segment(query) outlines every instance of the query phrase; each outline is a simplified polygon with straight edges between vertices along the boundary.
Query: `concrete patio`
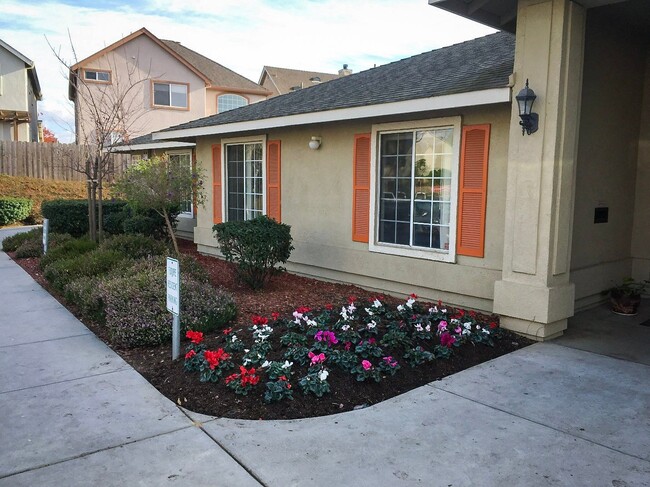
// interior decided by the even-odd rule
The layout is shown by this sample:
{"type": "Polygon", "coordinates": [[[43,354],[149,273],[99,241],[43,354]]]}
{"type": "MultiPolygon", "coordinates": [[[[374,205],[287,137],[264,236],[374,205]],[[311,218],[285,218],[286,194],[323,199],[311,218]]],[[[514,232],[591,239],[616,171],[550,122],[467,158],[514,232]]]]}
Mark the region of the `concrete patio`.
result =
{"type": "Polygon", "coordinates": [[[572,319],[566,336],[549,343],[539,343],[366,409],[326,417],[287,421],[247,421],[208,417],[185,411],[162,396],[4,254],[0,252],[0,419],[0,486],[112,486],[209,485],[232,486],[364,486],[425,485],[430,486],[650,486],[650,328],[640,324],[650,318],[650,301],[643,302],[643,315],[622,320],[603,307],[583,312],[572,319]]]}

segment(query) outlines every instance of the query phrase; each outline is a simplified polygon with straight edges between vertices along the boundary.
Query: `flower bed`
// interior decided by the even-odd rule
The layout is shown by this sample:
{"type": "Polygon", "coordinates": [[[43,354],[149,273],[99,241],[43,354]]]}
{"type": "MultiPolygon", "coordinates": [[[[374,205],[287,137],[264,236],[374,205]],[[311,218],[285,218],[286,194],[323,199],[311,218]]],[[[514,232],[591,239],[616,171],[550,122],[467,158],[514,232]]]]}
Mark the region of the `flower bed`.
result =
{"type": "Polygon", "coordinates": [[[345,305],[338,307],[330,305],[317,311],[301,306],[293,312],[292,318],[281,318],[276,312],[269,318],[257,315],[252,317],[250,326],[236,330],[228,328],[207,347],[202,333],[189,331],[186,337],[190,340],[184,362],[184,370],[197,374],[201,382],[222,383],[236,394],[254,397],[268,404],[292,400],[296,394],[324,399],[332,390],[330,379],[336,376],[352,376],[357,383],[391,381],[398,381],[401,375],[410,375],[414,369],[430,367],[433,362],[448,361],[460,348],[491,347],[504,336],[495,319],[479,314],[442,305],[422,305],[413,294],[404,303],[392,308],[381,296],[364,303],[351,296],[345,305]]]}

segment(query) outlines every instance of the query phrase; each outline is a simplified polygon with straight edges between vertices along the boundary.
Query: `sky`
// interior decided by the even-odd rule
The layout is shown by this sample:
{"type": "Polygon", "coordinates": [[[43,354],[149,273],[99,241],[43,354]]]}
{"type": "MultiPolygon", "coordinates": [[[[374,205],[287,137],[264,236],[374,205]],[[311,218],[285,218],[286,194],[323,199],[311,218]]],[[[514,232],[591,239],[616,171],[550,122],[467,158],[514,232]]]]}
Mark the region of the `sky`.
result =
{"type": "Polygon", "coordinates": [[[304,70],[336,73],[345,63],[354,73],[434,49],[492,33],[491,29],[428,5],[427,0],[140,0],[50,1],[0,0],[0,38],[35,63],[43,95],[38,109],[43,123],[63,142],[73,141],[74,115],[72,103],[67,99],[67,71],[54,55],[50,45],[70,64],[87,57],[144,26],[160,39],[175,40],[258,83],[264,65],[304,70]]]}

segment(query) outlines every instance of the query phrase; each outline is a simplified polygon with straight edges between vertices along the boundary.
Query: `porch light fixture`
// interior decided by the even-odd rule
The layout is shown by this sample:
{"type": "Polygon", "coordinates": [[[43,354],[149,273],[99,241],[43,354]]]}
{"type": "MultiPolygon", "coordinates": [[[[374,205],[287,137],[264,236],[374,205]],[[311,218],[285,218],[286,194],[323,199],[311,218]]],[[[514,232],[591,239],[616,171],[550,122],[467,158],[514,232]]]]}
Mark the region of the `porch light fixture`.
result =
{"type": "Polygon", "coordinates": [[[312,150],[318,150],[321,144],[321,137],[312,136],[310,141],[309,144],[309,148],[312,150]]]}
{"type": "Polygon", "coordinates": [[[529,88],[529,83],[527,78],[525,86],[518,94],[516,98],[518,105],[519,115],[521,119],[519,123],[522,127],[522,135],[526,134],[530,135],[538,130],[538,121],[539,117],[537,113],[532,113],[532,107],[535,100],[536,96],[533,90],[529,88]]]}

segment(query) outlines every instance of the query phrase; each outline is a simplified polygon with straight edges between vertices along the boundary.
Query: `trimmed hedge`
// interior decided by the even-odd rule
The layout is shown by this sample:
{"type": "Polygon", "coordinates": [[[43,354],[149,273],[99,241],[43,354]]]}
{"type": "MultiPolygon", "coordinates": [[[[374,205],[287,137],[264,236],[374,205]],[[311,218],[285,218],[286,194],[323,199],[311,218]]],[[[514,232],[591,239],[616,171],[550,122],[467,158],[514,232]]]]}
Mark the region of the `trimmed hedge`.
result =
{"type": "MultiPolygon", "coordinates": [[[[68,233],[75,237],[80,237],[88,233],[89,229],[88,222],[88,204],[86,200],[63,200],[62,199],[43,202],[41,209],[44,218],[49,219],[50,230],[54,232],[64,233],[68,233]]],[[[110,215],[122,212],[127,204],[125,201],[113,200],[109,201],[104,201],[102,205],[104,220],[110,215]]],[[[106,230],[105,224],[103,227],[106,230]]]]}
{"type": "Polygon", "coordinates": [[[240,279],[254,289],[262,288],[273,274],[284,269],[274,267],[279,263],[286,263],[293,248],[289,225],[283,224],[264,216],[246,221],[231,221],[214,225],[213,230],[217,239],[222,253],[227,260],[238,264],[237,268],[240,279]]]}
{"type": "Polygon", "coordinates": [[[60,260],[73,259],[81,255],[91,251],[97,248],[97,244],[87,239],[73,239],[68,241],[67,241],[56,247],[49,250],[47,254],[41,259],[40,264],[41,269],[45,269],[51,264],[60,260]]]}
{"type": "Polygon", "coordinates": [[[26,198],[2,197],[4,198],[0,198],[0,226],[11,224],[20,221],[24,220],[30,215],[33,204],[31,200],[26,198]]]}

